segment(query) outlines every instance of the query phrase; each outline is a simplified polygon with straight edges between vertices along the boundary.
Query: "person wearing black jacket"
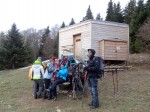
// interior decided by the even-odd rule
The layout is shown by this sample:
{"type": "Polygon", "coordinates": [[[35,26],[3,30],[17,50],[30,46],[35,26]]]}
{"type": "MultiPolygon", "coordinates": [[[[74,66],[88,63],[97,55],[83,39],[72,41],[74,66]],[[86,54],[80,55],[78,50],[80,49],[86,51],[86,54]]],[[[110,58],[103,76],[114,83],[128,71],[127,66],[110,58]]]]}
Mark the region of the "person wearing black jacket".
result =
{"type": "Polygon", "coordinates": [[[99,61],[98,61],[96,57],[95,59],[95,50],[93,49],[88,49],[88,58],[89,56],[88,65],[83,69],[87,71],[87,79],[89,88],[92,98],[92,100],[90,104],[88,104],[92,110],[93,109],[100,107],[99,106],[98,88],[97,90],[98,83],[98,75],[99,65],[99,61]]]}

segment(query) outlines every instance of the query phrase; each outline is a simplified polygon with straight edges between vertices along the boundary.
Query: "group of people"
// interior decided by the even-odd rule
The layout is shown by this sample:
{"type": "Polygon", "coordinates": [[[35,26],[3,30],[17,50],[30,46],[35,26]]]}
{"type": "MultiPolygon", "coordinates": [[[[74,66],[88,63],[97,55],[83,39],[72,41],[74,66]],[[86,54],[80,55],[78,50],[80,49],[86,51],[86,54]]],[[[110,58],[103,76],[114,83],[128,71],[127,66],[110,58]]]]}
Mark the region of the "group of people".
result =
{"type": "Polygon", "coordinates": [[[47,64],[42,63],[41,58],[42,57],[38,57],[38,58],[34,63],[32,66],[32,77],[34,84],[34,97],[35,99],[43,97],[41,98],[46,99],[47,97],[50,101],[51,99],[56,100],[57,98],[57,94],[56,89],[57,85],[61,84],[67,81],[68,79],[68,70],[70,66],[73,62],[76,63],[76,62],[71,54],[70,56],[66,57],[67,56],[61,56],[63,57],[59,60],[57,60],[53,57],[51,58],[47,64]],[[49,91],[49,93],[47,96],[47,91],[49,91]]]}
{"type": "MultiPolygon", "coordinates": [[[[40,56],[37,60],[36,60],[32,66],[33,78],[34,86],[33,91],[34,89],[34,97],[35,99],[43,97],[43,99],[44,99],[48,98],[49,100],[53,99],[55,102],[57,98],[56,86],[60,84],[66,82],[68,79],[68,75],[71,65],[76,65],[76,62],[72,55],[69,56],[68,57],[62,56],[63,57],[59,60],[57,60],[53,57],[51,58],[49,63],[45,64],[42,64],[40,56]],[[46,90],[49,90],[48,95],[47,94],[46,90]]],[[[87,66],[84,67],[84,71],[87,71],[87,80],[92,99],[91,103],[89,105],[91,109],[94,109],[99,107],[99,102],[97,86],[98,86],[98,72],[97,72],[99,68],[99,61],[95,58],[95,50],[93,49],[88,49],[88,56],[89,58],[87,66]]],[[[76,71],[71,71],[73,75],[73,73],[76,71]]]]}

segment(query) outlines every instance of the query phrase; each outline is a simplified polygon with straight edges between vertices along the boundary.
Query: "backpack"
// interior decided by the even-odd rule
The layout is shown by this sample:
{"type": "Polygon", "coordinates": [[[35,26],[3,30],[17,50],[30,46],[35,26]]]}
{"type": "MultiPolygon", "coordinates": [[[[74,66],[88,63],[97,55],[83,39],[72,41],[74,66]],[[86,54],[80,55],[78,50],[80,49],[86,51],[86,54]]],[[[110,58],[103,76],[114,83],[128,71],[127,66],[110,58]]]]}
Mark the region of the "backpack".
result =
{"type": "Polygon", "coordinates": [[[47,68],[46,66],[48,73],[52,73],[54,70],[52,68],[51,64],[47,64],[47,68]]]}
{"type": "Polygon", "coordinates": [[[101,78],[104,73],[104,60],[100,57],[97,56],[93,58],[93,62],[96,58],[99,62],[99,67],[98,74],[98,78],[101,78]]]}
{"type": "Polygon", "coordinates": [[[28,79],[31,80],[32,80],[33,76],[32,67],[30,67],[29,70],[28,79]]]}

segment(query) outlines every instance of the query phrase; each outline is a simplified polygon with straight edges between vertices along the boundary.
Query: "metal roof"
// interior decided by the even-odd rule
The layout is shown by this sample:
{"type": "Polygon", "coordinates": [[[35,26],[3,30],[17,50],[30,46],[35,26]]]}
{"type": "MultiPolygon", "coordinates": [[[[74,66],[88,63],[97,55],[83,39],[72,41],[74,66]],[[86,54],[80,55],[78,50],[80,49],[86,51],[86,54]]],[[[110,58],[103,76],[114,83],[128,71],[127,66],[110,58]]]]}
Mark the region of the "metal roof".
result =
{"type": "Polygon", "coordinates": [[[65,27],[60,29],[59,32],[61,32],[74,28],[88,24],[98,24],[109,25],[114,26],[125,27],[129,27],[129,25],[125,23],[121,23],[108,21],[96,20],[87,20],[82,22],[69,26],[65,27]]]}

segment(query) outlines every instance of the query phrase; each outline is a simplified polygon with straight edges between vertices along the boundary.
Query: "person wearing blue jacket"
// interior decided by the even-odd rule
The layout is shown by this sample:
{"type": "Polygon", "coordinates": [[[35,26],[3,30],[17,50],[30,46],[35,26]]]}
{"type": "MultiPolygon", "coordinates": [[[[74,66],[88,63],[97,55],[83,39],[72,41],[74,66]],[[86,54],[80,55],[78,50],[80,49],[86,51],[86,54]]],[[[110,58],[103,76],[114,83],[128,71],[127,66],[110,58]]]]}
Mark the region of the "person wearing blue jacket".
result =
{"type": "Polygon", "coordinates": [[[77,64],[75,59],[74,59],[73,55],[69,55],[68,58],[67,67],[69,67],[74,64],[75,66],[77,64]]]}
{"type": "Polygon", "coordinates": [[[50,92],[48,100],[49,98],[49,100],[54,99],[55,102],[57,98],[57,94],[56,89],[57,85],[61,84],[65,82],[66,82],[68,74],[67,63],[66,65],[62,64],[61,65],[60,69],[56,75],[57,79],[52,85],[50,88],[50,92]]]}

